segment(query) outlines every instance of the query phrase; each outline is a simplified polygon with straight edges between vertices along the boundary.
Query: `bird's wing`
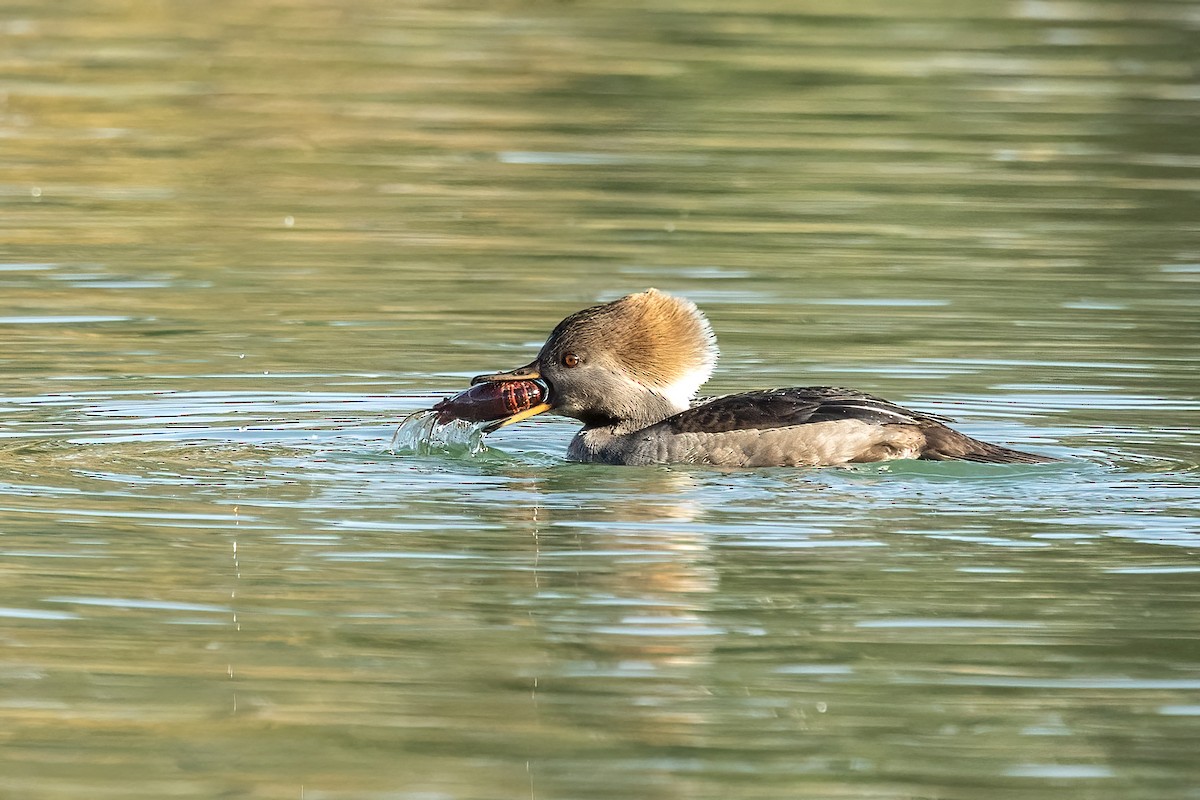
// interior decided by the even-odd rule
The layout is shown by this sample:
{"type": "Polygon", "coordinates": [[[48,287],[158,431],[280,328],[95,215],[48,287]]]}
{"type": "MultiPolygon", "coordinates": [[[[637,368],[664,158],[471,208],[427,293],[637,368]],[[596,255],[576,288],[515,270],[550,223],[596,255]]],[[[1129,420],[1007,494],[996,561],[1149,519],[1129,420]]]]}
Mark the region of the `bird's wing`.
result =
{"type": "Polygon", "coordinates": [[[876,424],[919,424],[924,421],[944,421],[941,417],[910,410],[873,396],[854,390],[835,387],[796,387],[747,392],[723,396],[702,403],[665,420],[674,433],[715,433],[735,430],[768,429],[851,419],[876,424]]]}

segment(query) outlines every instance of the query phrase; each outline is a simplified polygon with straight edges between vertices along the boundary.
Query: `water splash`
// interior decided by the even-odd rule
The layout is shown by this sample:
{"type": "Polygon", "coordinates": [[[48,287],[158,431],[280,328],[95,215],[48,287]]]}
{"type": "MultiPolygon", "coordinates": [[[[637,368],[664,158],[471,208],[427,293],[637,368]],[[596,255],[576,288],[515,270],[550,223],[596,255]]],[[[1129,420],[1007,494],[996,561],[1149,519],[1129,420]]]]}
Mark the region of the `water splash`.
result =
{"type": "Polygon", "coordinates": [[[464,454],[474,456],[487,450],[483,442],[483,424],[456,419],[444,424],[438,423],[438,412],[428,409],[411,414],[403,420],[392,438],[390,449],[397,454],[426,455],[441,453],[453,455],[464,454]]]}

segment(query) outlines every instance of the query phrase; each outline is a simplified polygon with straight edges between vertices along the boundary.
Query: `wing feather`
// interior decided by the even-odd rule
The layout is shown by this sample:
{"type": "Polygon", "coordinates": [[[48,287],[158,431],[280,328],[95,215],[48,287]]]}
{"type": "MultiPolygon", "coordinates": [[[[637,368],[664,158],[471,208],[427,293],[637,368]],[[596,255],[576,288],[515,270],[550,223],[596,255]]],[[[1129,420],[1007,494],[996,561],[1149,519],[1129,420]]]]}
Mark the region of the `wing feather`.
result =
{"type": "Polygon", "coordinates": [[[716,433],[735,430],[769,429],[850,419],[877,424],[918,424],[923,421],[944,421],[941,417],[907,409],[882,399],[855,390],[836,387],[794,387],[740,393],[707,400],[666,420],[674,433],[716,433]]]}

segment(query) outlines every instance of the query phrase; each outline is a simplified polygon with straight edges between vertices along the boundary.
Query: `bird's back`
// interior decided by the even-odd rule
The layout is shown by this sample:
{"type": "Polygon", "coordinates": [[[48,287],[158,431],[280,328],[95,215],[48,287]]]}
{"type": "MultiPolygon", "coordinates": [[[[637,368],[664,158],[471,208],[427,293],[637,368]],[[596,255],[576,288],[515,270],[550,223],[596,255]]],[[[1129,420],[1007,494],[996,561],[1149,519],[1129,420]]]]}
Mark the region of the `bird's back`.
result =
{"type": "Polygon", "coordinates": [[[794,387],[732,394],[707,400],[662,421],[630,433],[619,434],[601,429],[583,429],[573,442],[569,455],[578,460],[628,464],[675,463],[700,463],[727,466],[811,466],[869,462],[897,459],[964,460],[994,463],[1039,463],[1055,459],[1005,448],[971,438],[948,427],[942,417],[912,410],[855,390],[836,387],[794,387]]]}

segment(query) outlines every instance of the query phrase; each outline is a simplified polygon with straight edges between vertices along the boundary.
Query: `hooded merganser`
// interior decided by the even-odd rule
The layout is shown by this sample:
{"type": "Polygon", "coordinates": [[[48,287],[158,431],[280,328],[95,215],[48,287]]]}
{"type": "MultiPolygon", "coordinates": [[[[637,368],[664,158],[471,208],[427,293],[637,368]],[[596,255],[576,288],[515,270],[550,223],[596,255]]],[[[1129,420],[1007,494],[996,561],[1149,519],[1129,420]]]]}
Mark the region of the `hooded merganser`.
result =
{"type": "Polygon", "coordinates": [[[712,374],[718,355],[715,337],[707,319],[692,302],[652,289],[571,314],[556,326],[533,362],[515,370],[474,377],[472,383],[539,380],[549,389],[544,401],[489,424],[487,432],[547,411],[577,419],[584,424],[568,447],[568,457],[578,461],[617,464],[695,463],[728,466],[820,466],[902,459],[955,460],[996,463],[1038,463],[1058,460],[976,440],[945,426],[945,418],[910,410],[856,390],[830,387],[781,388],[740,393],[694,402],[698,389],[712,374]]]}

